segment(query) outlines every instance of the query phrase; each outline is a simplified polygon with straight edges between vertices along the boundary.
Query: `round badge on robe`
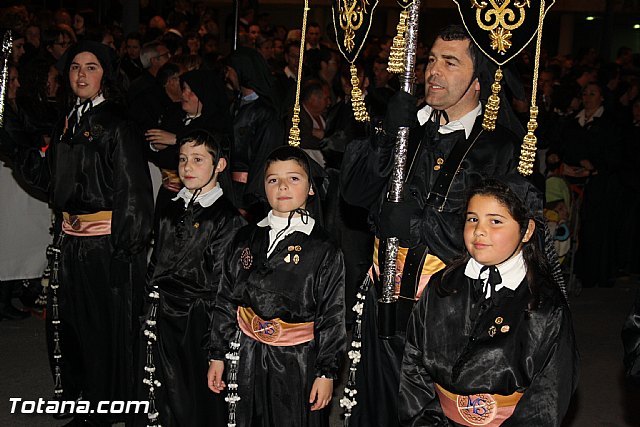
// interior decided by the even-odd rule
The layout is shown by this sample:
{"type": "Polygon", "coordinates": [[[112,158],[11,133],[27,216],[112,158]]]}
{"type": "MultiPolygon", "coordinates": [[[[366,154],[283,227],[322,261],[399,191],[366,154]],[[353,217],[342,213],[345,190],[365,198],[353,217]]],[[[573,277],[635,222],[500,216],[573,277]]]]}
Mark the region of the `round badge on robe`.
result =
{"type": "Polygon", "coordinates": [[[471,425],[481,426],[490,424],[495,418],[497,414],[497,405],[495,399],[489,394],[475,394],[466,396],[458,395],[457,398],[457,406],[460,416],[471,425]]]}

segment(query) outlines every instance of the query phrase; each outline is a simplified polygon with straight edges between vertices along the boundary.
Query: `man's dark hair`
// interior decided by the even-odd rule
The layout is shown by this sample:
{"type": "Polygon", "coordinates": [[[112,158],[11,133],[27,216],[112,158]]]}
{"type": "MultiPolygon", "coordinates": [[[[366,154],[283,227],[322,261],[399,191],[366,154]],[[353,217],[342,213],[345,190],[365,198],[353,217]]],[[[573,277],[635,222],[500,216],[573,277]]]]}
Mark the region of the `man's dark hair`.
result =
{"type": "Polygon", "coordinates": [[[132,32],[128,34],[125,39],[125,42],[129,40],[138,40],[142,46],[142,37],[140,33],[138,32],[132,32]]]}
{"type": "Polygon", "coordinates": [[[159,69],[157,74],[156,79],[160,85],[164,87],[169,79],[174,76],[180,74],[180,69],[179,65],[171,62],[167,62],[159,69]]]}
{"type": "Polygon", "coordinates": [[[308,79],[303,85],[301,91],[300,98],[301,102],[305,102],[309,100],[313,95],[318,93],[322,94],[324,87],[329,85],[327,83],[318,79],[308,79]]]}
{"type": "Polygon", "coordinates": [[[457,24],[452,24],[443,28],[437,33],[436,38],[440,38],[445,41],[456,41],[469,40],[469,44],[468,51],[473,63],[474,71],[474,76],[478,69],[478,59],[480,56],[479,50],[471,38],[464,26],[457,24]]]}
{"type": "Polygon", "coordinates": [[[292,48],[300,48],[300,41],[298,40],[293,40],[295,41],[290,41],[285,44],[284,52],[288,55],[292,54],[290,52],[291,47],[292,48]]]}

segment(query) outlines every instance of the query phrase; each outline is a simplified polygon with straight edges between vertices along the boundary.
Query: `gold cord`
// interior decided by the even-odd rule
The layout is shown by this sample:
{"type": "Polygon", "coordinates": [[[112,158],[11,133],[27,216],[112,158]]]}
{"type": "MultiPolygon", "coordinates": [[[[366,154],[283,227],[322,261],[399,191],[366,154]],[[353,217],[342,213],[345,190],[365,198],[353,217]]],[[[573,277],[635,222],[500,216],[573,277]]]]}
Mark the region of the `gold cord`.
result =
{"type": "Polygon", "coordinates": [[[492,93],[489,97],[485,109],[482,126],[486,131],[494,131],[496,123],[500,105],[499,93],[501,89],[500,81],[501,81],[503,76],[501,68],[499,66],[494,75],[494,83],[491,85],[492,93]]]}
{"type": "Polygon", "coordinates": [[[300,144],[300,131],[299,126],[300,120],[299,116],[300,110],[300,97],[302,74],[303,63],[305,47],[305,39],[307,23],[307,14],[309,10],[308,4],[308,0],[305,0],[301,33],[300,52],[296,86],[296,94],[291,127],[288,142],[290,146],[298,147],[300,144]]]}
{"type": "Polygon", "coordinates": [[[359,86],[360,83],[358,78],[356,66],[352,63],[350,66],[351,78],[352,89],[351,94],[351,98],[352,106],[354,114],[356,120],[360,122],[368,122],[370,119],[366,107],[364,100],[363,94],[359,86]]]}
{"type": "Polygon", "coordinates": [[[535,161],[536,153],[536,148],[537,138],[534,133],[538,125],[537,120],[538,111],[537,102],[537,92],[541,46],[542,32],[543,22],[545,10],[545,0],[541,0],[539,16],[538,31],[536,42],[536,48],[534,62],[534,66],[531,101],[530,114],[530,118],[527,125],[527,133],[524,138],[521,147],[520,159],[518,167],[519,173],[524,176],[530,176],[533,172],[533,165],[535,161]]]}
{"type": "Polygon", "coordinates": [[[387,71],[394,74],[399,74],[405,72],[406,41],[404,34],[408,28],[409,12],[405,9],[400,12],[399,21],[397,25],[397,34],[393,39],[393,41],[389,56],[387,71]]]}

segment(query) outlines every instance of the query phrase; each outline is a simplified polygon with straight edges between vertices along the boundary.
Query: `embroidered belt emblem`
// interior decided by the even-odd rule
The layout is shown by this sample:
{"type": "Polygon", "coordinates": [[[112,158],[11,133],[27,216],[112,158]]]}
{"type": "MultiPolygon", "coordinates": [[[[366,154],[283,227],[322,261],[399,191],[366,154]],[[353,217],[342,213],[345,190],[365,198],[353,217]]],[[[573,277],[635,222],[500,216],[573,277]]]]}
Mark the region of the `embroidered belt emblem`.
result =
{"type": "Polygon", "coordinates": [[[252,329],[255,335],[261,342],[268,343],[272,343],[278,341],[282,332],[282,327],[279,322],[271,320],[264,320],[256,315],[253,318],[251,323],[252,329]]]}
{"type": "Polygon", "coordinates": [[[461,417],[470,424],[479,426],[486,425],[492,422],[496,418],[498,408],[495,399],[489,394],[475,394],[466,396],[458,395],[457,398],[457,408],[461,417]]]}

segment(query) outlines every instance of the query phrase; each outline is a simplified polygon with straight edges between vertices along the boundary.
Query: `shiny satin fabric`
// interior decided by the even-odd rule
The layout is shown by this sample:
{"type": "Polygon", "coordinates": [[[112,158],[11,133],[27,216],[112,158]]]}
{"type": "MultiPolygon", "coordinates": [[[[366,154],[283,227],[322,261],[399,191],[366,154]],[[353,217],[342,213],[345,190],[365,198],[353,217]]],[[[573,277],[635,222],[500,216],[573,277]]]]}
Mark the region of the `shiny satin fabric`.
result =
{"type": "MultiPolygon", "coordinates": [[[[142,286],[146,257],[145,253],[132,256],[129,263],[110,263],[112,250],[109,236],[87,237],[66,236],[61,249],[60,284],[59,293],[60,341],[63,360],[62,378],[65,400],[75,400],[82,392],[82,398],[95,404],[100,400],[129,400],[134,398],[135,367],[134,350],[138,333],[138,317],[142,310],[142,286]],[[120,280],[123,276],[130,279],[126,281],[120,280]]],[[[51,324],[47,321],[47,331],[50,361],[53,367],[53,340],[51,324]]],[[[51,302],[49,298],[47,309],[51,310],[51,302]]]]}
{"type": "Polygon", "coordinates": [[[263,319],[279,318],[288,323],[314,322],[314,340],[294,346],[270,346],[241,334],[238,380],[240,399],[237,410],[237,427],[287,427],[328,426],[328,409],[310,412],[309,395],[314,378],[324,376],[336,379],[346,344],[344,293],[344,270],[342,253],[329,239],[325,231],[316,225],[309,236],[299,232],[293,233],[277,244],[270,257],[266,257],[269,227],[247,226],[240,231],[226,254],[222,279],[217,299],[212,330],[212,345],[209,358],[223,360],[231,339],[237,331],[236,311],[238,306],[250,307],[263,319]]]}
{"type": "MultiPolygon", "coordinates": [[[[156,330],[157,342],[154,353],[156,372],[162,386],[156,390],[156,401],[161,424],[167,426],[220,426],[226,424],[227,412],[223,396],[215,394],[208,389],[207,383],[209,336],[215,297],[220,279],[223,255],[235,233],[245,222],[224,195],[210,206],[205,208],[196,203],[185,210],[184,200],[169,201],[160,218],[159,232],[148,270],[148,289],[157,284],[160,297],[158,305],[156,330]]],[[[146,339],[142,339],[141,354],[146,354],[146,339]]],[[[142,383],[143,371],[137,375],[138,384],[142,383]]],[[[147,309],[145,320],[151,315],[147,309]]]]}
{"type": "MultiPolygon", "coordinates": [[[[407,221],[411,223],[411,242],[401,242],[401,246],[412,247],[418,243],[425,244],[431,253],[448,265],[463,253],[462,228],[462,215],[466,205],[466,191],[487,177],[505,175],[516,170],[520,141],[508,130],[498,125],[494,132],[482,132],[462,162],[461,168],[452,183],[447,202],[442,211],[426,203],[428,195],[438,176],[439,166],[438,159],[446,159],[458,138],[464,138],[464,131],[459,131],[444,135],[435,140],[429,134],[425,126],[411,130],[408,159],[413,165],[408,174],[404,197],[414,199],[422,211],[421,216],[409,218],[398,218],[398,222],[407,221]]],[[[369,209],[371,221],[377,226],[379,209],[385,196],[393,162],[393,144],[385,140],[383,135],[373,135],[370,140],[355,141],[347,147],[343,163],[341,179],[344,198],[349,203],[369,209]]],[[[482,116],[478,116],[473,129],[481,127],[482,116]]]]}
{"type": "Polygon", "coordinates": [[[533,310],[527,309],[531,296],[526,280],[514,291],[504,288],[489,300],[485,300],[479,291],[474,289],[473,281],[464,276],[464,264],[443,277],[441,272],[436,275],[414,309],[409,322],[401,374],[399,400],[399,418],[403,426],[449,425],[435,390],[434,382],[454,394],[467,395],[488,393],[508,396],[515,392],[523,393],[512,414],[501,426],[560,426],[577,383],[578,358],[570,311],[559,289],[542,283],[540,304],[533,310]]]}

